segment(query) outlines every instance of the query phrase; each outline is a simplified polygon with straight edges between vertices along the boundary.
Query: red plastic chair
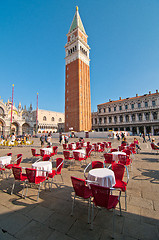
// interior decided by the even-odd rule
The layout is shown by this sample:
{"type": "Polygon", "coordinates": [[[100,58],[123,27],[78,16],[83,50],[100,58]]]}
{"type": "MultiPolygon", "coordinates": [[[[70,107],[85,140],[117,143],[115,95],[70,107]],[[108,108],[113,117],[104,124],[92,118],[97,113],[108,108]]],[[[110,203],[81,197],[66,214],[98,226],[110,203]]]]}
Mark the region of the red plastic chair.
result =
{"type": "Polygon", "coordinates": [[[12,158],[12,153],[8,153],[7,156],[11,156],[12,158]]]}
{"type": "Polygon", "coordinates": [[[123,155],[119,154],[118,157],[119,161],[117,162],[120,163],[126,166],[129,166],[132,162],[132,161],[129,157],[128,155],[123,155]]]}
{"type": "Polygon", "coordinates": [[[76,196],[77,197],[81,198],[85,200],[88,200],[89,205],[88,210],[88,223],[90,223],[90,215],[91,201],[92,193],[91,189],[87,186],[86,185],[86,181],[83,179],[78,178],[71,176],[72,183],[74,190],[74,196],[72,206],[72,210],[71,215],[73,215],[75,200],[76,196]]]}
{"type": "Polygon", "coordinates": [[[70,155],[72,154],[68,151],[63,151],[64,156],[64,160],[68,160],[69,161],[74,160],[74,157],[70,155]]]}
{"type": "Polygon", "coordinates": [[[159,149],[157,149],[155,145],[152,143],[151,142],[151,147],[152,151],[150,152],[155,151],[156,151],[156,155],[158,153],[159,149]]]}
{"type": "Polygon", "coordinates": [[[87,158],[86,155],[84,155],[79,152],[73,152],[73,156],[75,160],[76,161],[80,161],[78,162],[85,161],[86,161],[87,158]]]}
{"type": "MultiPolygon", "coordinates": [[[[14,177],[14,179],[11,191],[11,195],[12,195],[15,187],[15,183],[18,181],[19,182],[24,182],[22,183],[26,182],[27,178],[26,174],[23,174],[22,172],[22,168],[17,166],[18,167],[13,166],[12,169],[14,177]]],[[[23,196],[25,184],[23,184],[23,185],[22,198],[23,196]]]]}
{"type": "MultiPolygon", "coordinates": [[[[37,176],[37,170],[35,169],[30,168],[26,168],[26,173],[29,185],[30,184],[40,185],[39,186],[38,190],[37,201],[38,201],[40,189],[42,183],[46,181],[47,177],[48,176],[37,176]]],[[[28,185],[27,183],[27,188],[25,196],[26,198],[28,190],[28,185]]]]}
{"type": "Polygon", "coordinates": [[[37,154],[36,151],[36,149],[31,149],[32,155],[33,157],[37,157],[42,155],[41,154],[37,154]]]}
{"type": "Polygon", "coordinates": [[[121,146],[126,146],[127,144],[126,143],[122,143],[121,146]]]}
{"type": "Polygon", "coordinates": [[[50,159],[50,155],[44,155],[43,157],[43,161],[49,161],[50,159]]]}
{"type": "Polygon", "coordinates": [[[113,148],[112,149],[111,148],[109,152],[111,152],[109,153],[116,152],[118,151],[118,149],[113,148]]]}
{"type": "Polygon", "coordinates": [[[114,222],[115,213],[115,209],[118,203],[119,203],[120,211],[120,215],[121,213],[121,207],[120,200],[120,196],[113,195],[111,194],[111,190],[109,188],[97,185],[91,184],[90,184],[92,192],[93,198],[94,198],[93,201],[92,213],[91,222],[91,229],[93,229],[94,210],[94,205],[97,206],[102,207],[108,210],[113,209],[113,236],[112,236],[114,239],[115,220],[114,222]]]}
{"type": "Polygon", "coordinates": [[[129,175],[127,167],[126,167],[122,164],[118,163],[115,163],[112,165],[112,169],[115,175],[116,184],[112,187],[115,188],[119,189],[123,192],[125,192],[125,210],[127,210],[127,203],[126,199],[127,197],[126,193],[126,189],[129,179],[129,175]],[[127,176],[127,182],[124,182],[123,179],[125,171],[126,168],[127,176]]]}
{"type": "Polygon", "coordinates": [[[112,148],[112,143],[110,142],[106,143],[108,144],[108,148],[112,148]]]}
{"type": "Polygon", "coordinates": [[[58,146],[53,146],[53,154],[56,155],[58,151],[58,146]]]}
{"type": "Polygon", "coordinates": [[[44,157],[43,156],[45,155],[45,150],[41,149],[40,150],[40,156],[44,157]]]}
{"type": "Polygon", "coordinates": [[[129,158],[131,154],[131,150],[129,149],[125,149],[121,152],[125,152],[128,157],[129,155],[129,158]]]}
{"type": "Polygon", "coordinates": [[[13,166],[17,166],[15,167],[19,166],[22,160],[22,156],[24,156],[22,154],[18,154],[17,157],[17,159],[13,162],[17,162],[15,163],[9,164],[5,166],[5,168],[11,170],[13,166]]]}
{"type": "Polygon", "coordinates": [[[61,177],[62,182],[63,182],[63,178],[61,172],[63,166],[64,160],[63,158],[57,158],[56,161],[56,169],[54,169],[53,168],[52,173],[48,173],[48,178],[51,178],[52,179],[51,184],[51,188],[52,190],[53,177],[54,179],[55,175],[60,175],[61,177]]]}
{"type": "Polygon", "coordinates": [[[68,144],[63,144],[63,148],[64,150],[68,150],[67,145],[68,144]]]}
{"type": "Polygon", "coordinates": [[[125,146],[120,146],[118,147],[119,151],[123,151],[125,148],[125,146]]]}
{"type": "Polygon", "coordinates": [[[93,169],[98,168],[103,168],[104,166],[103,162],[99,161],[92,161],[92,162],[88,164],[84,170],[84,176],[87,180],[86,173],[89,168],[93,169]]]}
{"type": "Polygon", "coordinates": [[[110,167],[115,161],[113,159],[113,154],[111,153],[105,153],[104,156],[104,160],[105,158],[104,162],[105,164],[109,164],[108,167],[109,169],[110,167]]]}
{"type": "Polygon", "coordinates": [[[73,147],[71,143],[69,144],[68,145],[68,150],[73,150],[73,147]]]}

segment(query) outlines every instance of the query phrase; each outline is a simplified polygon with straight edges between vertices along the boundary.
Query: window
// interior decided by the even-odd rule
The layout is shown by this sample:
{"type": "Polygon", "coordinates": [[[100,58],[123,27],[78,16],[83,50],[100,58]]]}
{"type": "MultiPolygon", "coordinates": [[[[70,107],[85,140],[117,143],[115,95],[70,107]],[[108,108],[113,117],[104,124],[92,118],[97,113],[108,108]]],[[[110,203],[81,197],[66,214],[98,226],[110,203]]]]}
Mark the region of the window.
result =
{"type": "Polygon", "coordinates": [[[123,116],[120,116],[120,122],[123,122],[123,116]]]}
{"type": "Polygon", "coordinates": [[[132,116],[132,120],[134,123],[135,119],[135,114],[133,114],[132,116]]]}
{"type": "Polygon", "coordinates": [[[114,122],[117,123],[117,117],[115,115],[114,120],[114,122]]]}
{"type": "Polygon", "coordinates": [[[109,123],[113,122],[112,121],[112,117],[109,117],[109,123]]]}
{"type": "Polygon", "coordinates": [[[62,120],[63,119],[59,118],[59,122],[62,122],[62,120]]]}
{"type": "Polygon", "coordinates": [[[152,106],[156,106],[156,102],[154,101],[152,101],[152,106]]]}
{"type": "Polygon", "coordinates": [[[97,119],[95,117],[95,124],[97,124],[97,119]]]}
{"type": "Polygon", "coordinates": [[[134,109],[134,104],[131,104],[131,108],[134,109]]]}
{"type": "Polygon", "coordinates": [[[116,107],[114,107],[114,111],[116,111],[116,107]]]}
{"type": "Polygon", "coordinates": [[[109,112],[111,112],[111,108],[109,106],[109,112]]]}
{"type": "Polygon", "coordinates": [[[142,114],[140,113],[139,112],[138,117],[139,121],[142,121],[142,114]]]}
{"type": "Polygon", "coordinates": [[[53,118],[52,116],[51,121],[55,121],[54,116],[53,118]]]}
{"type": "Polygon", "coordinates": [[[148,102],[145,102],[145,107],[148,107],[148,102]]]}
{"type": "Polygon", "coordinates": [[[138,108],[141,108],[141,103],[138,103],[138,108]]]}
{"type": "Polygon", "coordinates": [[[126,115],[125,120],[126,118],[126,122],[129,122],[129,115],[126,115]]]}
{"type": "Polygon", "coordinates": [[[101,113],[101,109],[99,109],[99,113],[101,113]]]}
{"type": "Polygon", "coordinates": [[[106,123],[106,117],[104,117],[104,123],[106,123]]]}
{"type": "Polygon", "coordinates": [[[122,106],[119,106],[119,110],[122,110],[122,106]]]}
{"type": "Polygon", "coordinates": [[[46,121],[47,119],[45,115],[43,118],[43,121],[46,121]]]}
{"type": "Polygon", "coordinates": [[[153,119],[156,120],[157,120],[157,112],[154,112],[153,115],[153,119]]]}
{"type": "Polygon", "coordinates": [[[128,109],[128,105],[125,105],[125,110],[127,110],[128,109]]]}
{"type": "Polygon", "coordinates": [[[145,113],[145,117],[147,121],[148,120],[150,119],[150,114],[149,113],[145,113]]]}
{"type": "Polygon", "coordinates": [[[99,122],[101,125],[102,121],[102,118],[99,118],[99,122]]]}
{"type": "Polygon", "coordinates": [[[105,108],[103,108],[103,112],[105,113],[105,108]]]}

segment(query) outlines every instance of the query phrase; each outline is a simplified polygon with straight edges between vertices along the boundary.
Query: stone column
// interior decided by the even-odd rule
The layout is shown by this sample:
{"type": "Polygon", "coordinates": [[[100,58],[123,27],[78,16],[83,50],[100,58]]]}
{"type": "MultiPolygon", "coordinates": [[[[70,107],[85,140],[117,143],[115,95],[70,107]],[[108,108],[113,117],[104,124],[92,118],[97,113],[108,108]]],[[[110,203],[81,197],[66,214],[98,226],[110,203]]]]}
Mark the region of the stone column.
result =
{"type": "Polygon", "coordinates": [[[146,127],[144,125],[144,133],[146,136],[146,127]]]}
{"type": "Polygon", "coordinates": [[[151,126],[151,134],[153,137],[154,133],[154,128],[155,127],[151,126]]]}
{"type": "Polygon", "coordinates": [[[22,135],[22,126],[19,126],[18,133],[18,135],[22,135]]]}
{"type": "Polygon", "coordinates": [[[137,128],[137,133],[139,136],[139,127],[135,127],[137,128]]]}

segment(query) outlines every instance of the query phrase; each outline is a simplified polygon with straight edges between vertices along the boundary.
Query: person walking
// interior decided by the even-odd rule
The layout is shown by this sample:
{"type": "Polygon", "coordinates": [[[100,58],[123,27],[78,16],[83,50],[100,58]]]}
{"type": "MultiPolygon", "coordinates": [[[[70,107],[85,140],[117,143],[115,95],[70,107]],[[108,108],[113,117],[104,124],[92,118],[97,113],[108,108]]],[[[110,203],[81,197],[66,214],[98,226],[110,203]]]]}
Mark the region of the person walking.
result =
{"type": "Polygon", "coordinates": [[[143,133],[142,135],[143,139],[143,143],[146,143],[145,134],[143,133]]]}

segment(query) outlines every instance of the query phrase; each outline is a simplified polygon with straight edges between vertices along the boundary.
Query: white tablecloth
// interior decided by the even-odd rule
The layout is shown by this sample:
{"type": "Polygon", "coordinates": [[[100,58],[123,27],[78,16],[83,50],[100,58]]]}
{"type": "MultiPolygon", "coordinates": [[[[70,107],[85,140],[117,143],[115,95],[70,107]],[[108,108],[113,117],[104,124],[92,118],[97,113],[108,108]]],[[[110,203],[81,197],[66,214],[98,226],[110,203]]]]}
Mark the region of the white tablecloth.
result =
{"type": "Polygon", "coordinates": [[[0,157],[0,167],[4,166],[2,165],[6,165],[10,164],[12,158],[10,157],[12,156],[2,156],[4,157],[0,157]]]}
{"type": "Polygon", "coordinates": [[[51,148],[42,148],[42,150],[44,150],[46,155],[48,155],[53,152],[53,149],[51,148]]]}
{"type": "Polygon", "coordinates": [[[36,163],[32,164],[32,168],[37,169],[37,176],[46,176],[47,173],[39,170],[44,170],[49,172],[50,174],[52,171],[52,163],[48,161],[40,161],[38,162],[34,162],[36,163]]]}
{"type": "Polygon", "coordinates": [[[107,168],[95,168],[97,169],[93,169],[89,171],[87,179],[91,181],[96,181],[101,186],[108,187],[110,188],[114,186],[116,182],[115,180],[115,176],[113,171],[107,168]]]}
{"type": "Polygon", "coordinates": [[[72,144],[72,148],[75,149],[76,149],[76,144],[74,143],[70,143],[72,144]]]}
{"type": "Polygon", "coordinates": [[[113,156],[113,160],[116,161],[118,161],[118,155],[126,155],[126,153],[124,152],[119,151],[115,152],[112,152],[113,156]]]}

